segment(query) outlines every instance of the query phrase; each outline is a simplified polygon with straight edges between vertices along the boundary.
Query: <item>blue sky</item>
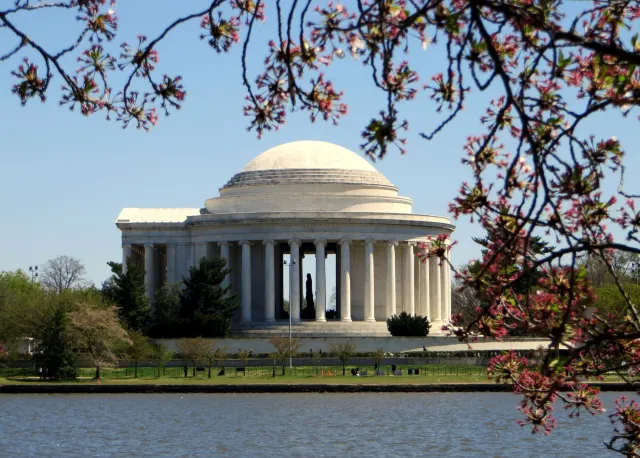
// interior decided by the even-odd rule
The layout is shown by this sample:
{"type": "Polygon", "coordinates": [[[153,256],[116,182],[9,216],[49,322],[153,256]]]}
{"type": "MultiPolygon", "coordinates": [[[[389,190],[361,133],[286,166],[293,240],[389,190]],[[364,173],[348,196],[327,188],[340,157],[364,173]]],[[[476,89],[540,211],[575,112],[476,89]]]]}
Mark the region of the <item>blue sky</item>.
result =
{"type": "MultiPolygon", "coordinates": [[[[323,123],[311,124],[304,113],[290,114],[288,122],[279,132],[267,133],[261,141],[245,128],[249,125],[242,113],[244,92],[241,84],[239,45],[228,55],[218,55],[198,39],[200,31],[195,23],[179,30],[159,48],[160,60],[157,73],[182,74],[187,91],[184,107],[159,123],[150,133],[130,128],[124,131],[117,122],[106,122],[100,114],[87,119],[58,106],[55,90],[46,105],[33,100],[24,108],[10,91],[14,79],[10,74],[19,60],[0,66],[0,196],[2,219],[0,226],[0,271],[41,265],[58,255],[70,255],[85,263],[89,280],[98,284],[110,275],[106,262],[121,259],[120,234],[113,222],[123,207],[200,207],[208,197],[218,196],[218,189],[258,153],[281,143],[309,139],[329,141],[359,152],[360,132],[369,119],[383,106],[383,96],[374,89],[367,70],[349,58],[338,62],[328,75],[344,92],[350,111],[338,127],[323,123]]],[[[440,117],[424,92],[415,102],[404,105],[402,114],[409,119],[408,152],[404,157],[395,151],[374,165],[401,189],[399,194],[413,198],[415,213],[444,215],[461,182],[470,177],[468,169],[459,162],[466,136],[483,132],[478,120],[489,97],[484,94],[471,96],[461,117],[430,142],[419,139],[418,133],[436,126],[440,117]]],[[[120,29],[117,40],[133,42],[138,32],[154,36],[178,9],[186,9],[166,0],[119,3],[120,29]]],[[[636,118],[623,119],[617,114],[605,113],[586,126],[597,136],[617,136],[627,148],[629,183],[640,168],[636,152],[638,124],[636,118]]],[[[50,47],[66,42],[73,32],[72,16],[39,16],[22,18],[35,37],[46,37],[50,47]]],[[[452,256],[457,265],[479,254],[470,237],[480,235],[478,228],[465,219],[454,222],[458,227],[453,238],[460,243],[452,256]]],[[[260,70],[275,17],[268,12],[269,20],[256,35],[249,55],[252,74],[260,70]]],[[[411,58],[418,63],[423,81],[443,67],[442,50],[433,45],[427,52],[415,51],[411,58]]],[[[193,10],[202,1],[184,2],[193,10]]],[[[0,43],[6,43],[6,35],[0,34],[0,43]]],[[[53,87],[61,85],[58,77],[53,87]]]]}

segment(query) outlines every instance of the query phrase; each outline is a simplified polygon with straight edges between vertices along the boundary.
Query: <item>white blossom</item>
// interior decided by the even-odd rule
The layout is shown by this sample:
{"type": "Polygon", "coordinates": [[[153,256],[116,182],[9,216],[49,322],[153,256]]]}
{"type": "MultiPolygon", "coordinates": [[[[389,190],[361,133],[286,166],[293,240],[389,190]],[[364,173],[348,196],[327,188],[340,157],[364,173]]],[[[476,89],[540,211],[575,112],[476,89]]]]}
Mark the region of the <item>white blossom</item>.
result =
{"type": "Polygon", "coordinates": [[[358,59],[358,52],[364,48],[365,46],[363,40],[362,40],[356,35],[355,35],[351,38],[350,43],[350,49],[352,56],[356,59],[358,59]]]}

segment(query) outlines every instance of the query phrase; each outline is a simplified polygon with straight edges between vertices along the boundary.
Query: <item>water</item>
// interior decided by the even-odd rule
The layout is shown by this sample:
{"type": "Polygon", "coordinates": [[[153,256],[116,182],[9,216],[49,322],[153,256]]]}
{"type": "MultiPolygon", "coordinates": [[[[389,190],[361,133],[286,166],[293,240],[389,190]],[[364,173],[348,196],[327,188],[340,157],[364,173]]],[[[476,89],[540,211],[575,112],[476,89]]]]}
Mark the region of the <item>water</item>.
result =
{"type": "MultiPolygon", "coordinates": [[[[559,426],[549,437],[531,435],[530,429],[517,426],[516,395],[502,393],[454,393],[450,394],[261,394],[235,395],[203,394],[116,395],[0,395],[0,457],[226,457],[281,456],[304,457],[361,456],[506,457],[587,457],[620,456],[606,452],[602,442],[610,436],[611,428],[607,414],[567,419],[563,412],[558,412],[559,426]]],[[[603,399],[610,410],[618,394],[605,393],[603,399]]]]}

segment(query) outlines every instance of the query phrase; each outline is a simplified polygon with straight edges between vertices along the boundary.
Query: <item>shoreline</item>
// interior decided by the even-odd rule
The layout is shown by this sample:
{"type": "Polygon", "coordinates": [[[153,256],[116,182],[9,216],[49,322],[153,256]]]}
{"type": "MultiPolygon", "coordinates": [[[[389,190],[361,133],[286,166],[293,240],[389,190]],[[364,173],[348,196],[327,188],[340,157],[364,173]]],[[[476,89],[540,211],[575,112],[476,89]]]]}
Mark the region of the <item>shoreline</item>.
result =
{"type": "MultiPolygon", "coordinates": [[[[260,393],[264,394],[291,393],[444,393],[495,392],[514,393],[511,385],[484,383],[411,384],[369,384],[365,385],[353,384],[277,384],[223,384],[215,385],[199,384],[195,385],[131,384],[98,385],[76,384],[31,384],[0,385],[0,394],[123,394],[200,393],[237,394],[260,393]]],[[[602,392],[609,391],[617,392],[632,391],[631,387],[625,383],[594,383],[602,392]]]]}

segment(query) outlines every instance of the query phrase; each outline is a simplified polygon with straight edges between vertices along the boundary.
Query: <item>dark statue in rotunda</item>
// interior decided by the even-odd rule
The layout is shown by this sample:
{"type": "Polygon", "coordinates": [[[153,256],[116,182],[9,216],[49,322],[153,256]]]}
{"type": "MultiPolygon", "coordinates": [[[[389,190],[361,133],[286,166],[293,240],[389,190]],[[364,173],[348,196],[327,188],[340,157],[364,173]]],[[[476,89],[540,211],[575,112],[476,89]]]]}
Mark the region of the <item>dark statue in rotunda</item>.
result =
{"type": "Polygon", "coordinates": [[[305,299],[306,307],[302,311],[302,315],[301,313],[303,319],[315,319],[315,309],[313,295],[313,284],[311,274],[307,273],[305,299]]]}

